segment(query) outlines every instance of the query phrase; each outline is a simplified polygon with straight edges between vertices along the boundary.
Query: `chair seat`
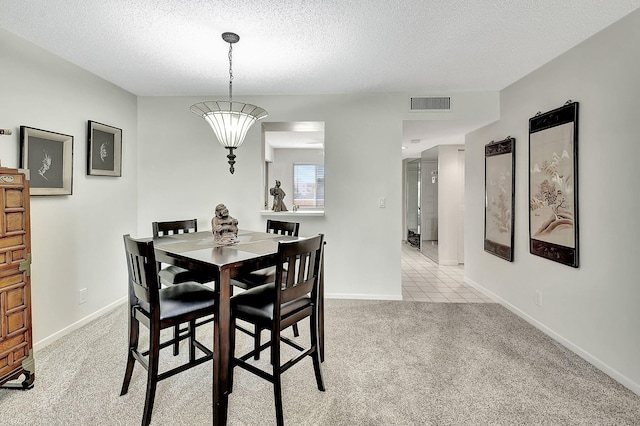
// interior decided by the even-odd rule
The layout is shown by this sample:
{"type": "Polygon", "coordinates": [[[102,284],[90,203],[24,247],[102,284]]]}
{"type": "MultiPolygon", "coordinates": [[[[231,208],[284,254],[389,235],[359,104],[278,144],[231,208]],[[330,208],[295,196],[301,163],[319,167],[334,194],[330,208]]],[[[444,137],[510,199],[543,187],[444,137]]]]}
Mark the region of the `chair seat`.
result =
{"type": "MultiPolygon", "coordinates": [[[[275,283],[270,283],[250,289],[231,298],[231,308],[235,316],[240,319],[246,319],[255,322],[273,322],[274,318],[274,299],[275,283]]],[[[281,312],[282,317],[288,316],[313,304],[310,297],[302,297],[282,305],[281,312]]]]}
{"type": "Polygon", "coordinates": [[[174,265],[171,265],[164,268],[159,271],[159,277],[162,283],[172,285],[192,281],[203,283],[214,281],[213,277],[210,277],[198,272],[182,268],[174,265]]]}
{"type": "Polygon", "coordinates": [[[275,282],[275,275],[276,269],[274,265],[273,267],[269,267],[255,271],[250,272],[241,274],[234,278],[232,284],[238,287],[242,288],[246,290],[269,283],[275,282]]]}
{"type": "MultiPolygon", "coordinates": [[[[202,315],[202,312],[210,310],[212,314],[215,303],[215,298],[216,294],[214,290],[201,284],[194,282],[186,282],[179,285],[164,288],[159,291],[160,317],[161,322],[167,321],[193,313],[197,315],[202,315]]],[[[148,303],[140,300],[140,305],[142,309],[148,312],[150,307],[148,303]]]]}

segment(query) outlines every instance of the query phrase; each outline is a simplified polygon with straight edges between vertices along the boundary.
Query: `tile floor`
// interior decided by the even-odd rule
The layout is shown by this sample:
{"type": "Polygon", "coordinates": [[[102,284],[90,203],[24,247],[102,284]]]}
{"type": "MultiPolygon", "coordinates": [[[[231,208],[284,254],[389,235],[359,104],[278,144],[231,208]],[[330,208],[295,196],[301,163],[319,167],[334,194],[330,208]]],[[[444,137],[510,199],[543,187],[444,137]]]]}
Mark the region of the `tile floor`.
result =
{"type": "Polygon", "coordinates": [[[463,277],[463,266],[441,266],[421,253],[417,249],[406,243],[402,243],[402,290],[403,300],[414,301],[449,303],[494,303],[491,299],[464,282],[463,277]]]}

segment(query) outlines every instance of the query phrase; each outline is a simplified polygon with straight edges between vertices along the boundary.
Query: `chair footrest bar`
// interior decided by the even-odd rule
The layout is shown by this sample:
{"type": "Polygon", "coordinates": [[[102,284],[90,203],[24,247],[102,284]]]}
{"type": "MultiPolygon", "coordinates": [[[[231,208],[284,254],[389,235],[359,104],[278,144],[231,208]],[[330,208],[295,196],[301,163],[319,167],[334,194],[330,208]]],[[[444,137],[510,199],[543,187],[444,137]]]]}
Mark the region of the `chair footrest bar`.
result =
{"type": "Polygon", "coordinates": [[[132,353],[134,357],[141,365],[146,370],[148,370],[148,363],[146,358],[145,357],[148,353],[148,351],[144,352],[146,353],[141,353],[136,350],[133,350],[132,353]]]}
{"type": "MultiPolygon", "coordinates": [[[[146,350],[142,352],[135,351],[134,354],[139,362],[146,364],[146,358],[149,354],[149,350],[146,350]]],[[[200,342],[194,339],[193,344],[204,353],[211,356],[213,352],[205,346],[200,342]]],[[[172,339],[159,345],[159,351],[165,348],[173,345],[176,341],[176,339],[172,339]]],[[[183,340],[189,338],[189,334],[184,336],[180,336],[178,340],[183,340]]]]}
{"type": "Polygon", "coordinates": [[[263,344],[256,350],[255,349],[238,358],[239,359],[243,361],[245,361],[252,357],[257,353],[261,352],[265,349],[271,346],[271,342],[267,342],[263,344]]]}
{"type": "Polygon", "coordinates": [[[194,346],[201,350],[201,351],[207,355],[212,356],[213,354],[213,352],[205,346],[196,340],[193,341],[194,346]]]}
{"type": "Polygon", "coordinates": [[[199,358],[192,362],[185,364],[162,373],[157,375],[157,382],[167,378],[196,366],[213,359],[213,355],[206,355],[200,358],[199,358]]]}
{"type": "Polygon", "coordinates": [[[255,335],[255,333],[244,328],[238,325],[236,325],[236,329],[252,337],[256,336],[255,335]]]}
{"type": "Polygon", "coordinates": [[[280,340],[284,343],[285,343],[294,348],[300,351],[305,351],[306,349],[288,338],[283,336],[281,336],[280,340]]]}
{"type": "Polygon", "coordinates": [[[282,364],[281,368],[281,372],[285,372],[286,371],[291,367],[296,364],[307,356],[311,354],[315,349],[316,348],[311,348],[295,357],[283,364],[282,364]]]}
{"type": "Polygon", "coordinates": [[[240,359],[234,358],[234,364],[260,377],[272,383],[274,382],[273,376],[258,368],[240,359]]]}

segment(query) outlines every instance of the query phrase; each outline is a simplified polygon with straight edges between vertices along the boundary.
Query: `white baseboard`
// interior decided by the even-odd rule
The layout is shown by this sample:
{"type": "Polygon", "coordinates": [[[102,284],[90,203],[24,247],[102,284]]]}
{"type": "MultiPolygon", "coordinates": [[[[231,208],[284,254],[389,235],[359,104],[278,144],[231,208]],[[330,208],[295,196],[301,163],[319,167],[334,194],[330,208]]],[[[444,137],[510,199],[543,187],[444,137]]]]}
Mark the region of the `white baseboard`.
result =
{"type": "Polygon", "coordinates": [[[99,317],[100,316],[112,310],[127,300],[127,296],[120,299],[87,316],[63,329],[39,341],[34,343],[34,352],[38,351],[66,335],[78,329],[99,317]]]}
{"type": "Polygon", "coordinates": [[[402,300],[402,295],[394,295],[386,294],[382,295],[362,294],[357,294],[332,293],[328,294],[324,294],[326,299],[344,299],[377,300],[402,300]]]}
{"type": "Polygon", "coordinates": [[[500,297],[480,285],[472,280],[465,277],[464,281],[490,298],[503,306],[529,323],[591,364],[636,394],[640,396],[640,384],[635,382],[622,374],[621,373],[590,353],[559,334],[500,297]]]}

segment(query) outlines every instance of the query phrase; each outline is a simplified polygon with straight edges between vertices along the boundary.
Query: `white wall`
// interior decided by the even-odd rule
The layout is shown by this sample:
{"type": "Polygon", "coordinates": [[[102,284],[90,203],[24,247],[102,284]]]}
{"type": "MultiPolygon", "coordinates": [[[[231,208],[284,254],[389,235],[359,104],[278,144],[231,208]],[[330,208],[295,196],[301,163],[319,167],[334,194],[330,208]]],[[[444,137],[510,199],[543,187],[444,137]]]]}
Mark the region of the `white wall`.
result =
{"type": "Polygon", "coordinates": [[[456,145],[438,147],[438,225],[438,263],[442,265],[458,265],[458,246],[460,227],[460,218],[463,213],[460,208],[460,201],[462,186],[460,171],[459,151],[464,147],[456,145]]]}
{"type": "MultiPolygon", "coordinates": [[[[400,271],[401,209],[401,118],[396,98],[390,102],[386,96],[251,96],[251,102],[265,108],[270,114],[264,121],[325,121],[325,140],[326,204],[324,217],[301,218],[301,235],[326,234],[326,292],[330,296],[390,299],[401,299],[400,271]],[[386,208],[378,208],[378,197],[387,198],[386,208]]],[[[206,99],[202,97],[139,98],[140,182],[139,230],[146,232],[153,220],[187,217],[198,217],[200,229],[210,229],[209,221],[217,203],[224,202],[243,228],[262,229],[265,221],[258,212],[263,209],[262,200],[263,163],[260,142],[260,126],[253,126],[238,153],[235,175],[229,174],[224,150],[217,142],[212,131],[201,118],[189,112],[189,105],[206,99]]]]}
{"type": "MultiPolygon", "coordinates": [[[[321,121],[325,123],[325,213],[323,217],[301,218],[301,236],[324,232],[328,243],[326,250],[326,290],[328,297],[382,299],[401,299],[400,243],[403,237],[402,222],[402,169],[401,146],[402,119],[458,119],[472,117],[497,117],[498,103],[497,93],[480,93],[456,95],[456,111],[444,114],[416,113],[409,112],[409,94],[270,96],[234,97],[238,101],[250,102],[266,109],[270,115],[263,122],[321,121]],[[386,198],[386,208],[378,208],[378,198],[386,198]]],[[[265,220],[258,212],[263,209],[263,168],[260,126],[251,128],[244,144],[237,151],[235,175],[229,174],[225,152],[206,123],[188,110],[191,104],[217,98],[213,96],[193,97],[142,97],[138,99],[139,137],[139,232],[148,236],[151,221],[191,217],[198,217],[200,229],[209,229],[215,205],[221,202],[229,207],[231,215],[238,219],[241,227],[252,229],[263,229],[265,220]]]]}
{"type": "MultiPolygon", "coordinates": [[[[433,172],[438,172],[438,161],[429,160],[424,157],[425,151],[421,160],[421,241],[421,247],[424,242],[437,241],[439,236],[438,231],[439,222],[438,218],[439,210],[438,206],[439,192],[439,183],[437,178],[435,184],[433,181],[433,172]]],[[[440,149],[437,147],[432,149],[440,149]]]]}
{"type": "Polygon", "coordinates": [[[109,83],[0,29],[0,127],[13,129],[13,136],[0,136],[0,157],[3,166],[17,168],[19,164],[19,127],[24,125],[74,136],[73,149],[73,196],[31,196],[33,338],[37,348],[93,317],[111,304],[123,300],[126,294],[126,268],[122,239],[124,233],[136,231],[136,164],[137,158],[136,97],[109,83]],[[122,178],[86,176],[87,124],[88,119],[121,128],[123,132],[123,157],[122,178]],[[88,299],[82,306],[78,302],[78,291],[86,287],[88,299]]]}
{"type": "Polygon", "coordinates": [[[465,272],[467,281],[484,289],[506,305],[636,392],[640,392],[640,289],[637,267],[638,257],[640,194],[637,188],[640,177],[638,136],[640,132],[640,85],[638,81],[640,53],[636,43],[640,38],[640,11],[637,11],[502,91],[500,121],[468,135],[466,141],[466,205],[465,272]],[[579,243],[580,268],[576,269],[528,254],[528,120],[539,111],[548,111],[564,104],[569,99],[580,102],[578,155],[579,167],[578,173],[579,243]],[[515,236],[513,264],[483,252],[484,197],[484,144],[503,139],[509,135],[516,138],[515,236]],[[534,305],[535,290],[543,292],[542,307],[534,305]]]}

